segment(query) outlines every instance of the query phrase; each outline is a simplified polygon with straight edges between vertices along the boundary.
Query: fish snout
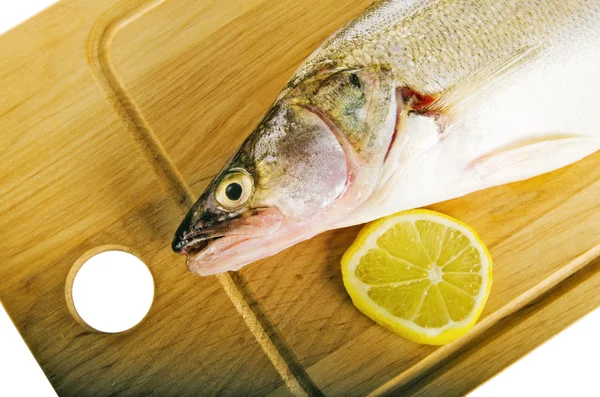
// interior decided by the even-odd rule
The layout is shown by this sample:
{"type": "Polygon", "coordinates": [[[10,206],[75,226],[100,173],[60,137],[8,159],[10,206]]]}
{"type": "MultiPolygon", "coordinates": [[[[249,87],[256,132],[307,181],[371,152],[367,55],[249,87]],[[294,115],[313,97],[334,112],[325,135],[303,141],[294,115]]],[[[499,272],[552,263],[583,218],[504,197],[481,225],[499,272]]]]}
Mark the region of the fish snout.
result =
{"type": "Polygon", "coordinates": [[[190,230],[191,226],[191,222],[188,221],[188,217],[186,217],[183,222],[179,226],[171,243],[172,250],[176,253],[182,254],[186,255],[185,248],[190,241],[191,234],[190,230]]]}
{"type": "Polygon", "coordinates": [[[190,211],[181,223],[178,228],[172,241],[171,247],[174,252],[184,255],[187,255],[190,248],[194,245],[194,250],[203,248],[208,243],[199,244],[201,239],[198,232],[198,226],[192,218],[192,211],[190,211]]]}

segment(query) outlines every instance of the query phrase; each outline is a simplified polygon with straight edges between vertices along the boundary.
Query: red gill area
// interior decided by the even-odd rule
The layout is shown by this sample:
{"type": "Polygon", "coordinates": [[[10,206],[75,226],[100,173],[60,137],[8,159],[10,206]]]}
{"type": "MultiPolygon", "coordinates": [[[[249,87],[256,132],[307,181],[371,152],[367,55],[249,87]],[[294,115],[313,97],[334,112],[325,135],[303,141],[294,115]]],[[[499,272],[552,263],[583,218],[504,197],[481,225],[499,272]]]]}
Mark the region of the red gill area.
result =
{"type": "Polygon", "coordinates": [[[389,144],[387,152],[384,158],[384,162],[386,161],[396,140],[398,132],[401,116],[413,111],[429,117],[433,117],[436,122],[440,127],[440,135],[444,132],[446,124],[446,119],[443,114],[428,109],[439,99],[439,95],[422,94],[406,86],[397,89],[397,99],[398,107],[395,128],[389,144]]]}

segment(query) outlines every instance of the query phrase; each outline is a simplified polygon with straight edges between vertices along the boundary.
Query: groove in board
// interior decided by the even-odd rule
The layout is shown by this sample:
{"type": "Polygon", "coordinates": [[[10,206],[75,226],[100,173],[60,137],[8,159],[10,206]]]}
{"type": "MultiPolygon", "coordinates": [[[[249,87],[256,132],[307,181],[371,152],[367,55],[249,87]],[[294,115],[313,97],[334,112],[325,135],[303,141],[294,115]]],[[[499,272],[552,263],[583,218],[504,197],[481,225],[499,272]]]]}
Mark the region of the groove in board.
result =
{"type": "MultiPolygon", "coordinates": [[[[101,17],[92,30],[88,42],[88,59],[99,84],[103,87],[106,96],[117,114],[133,134],[134,140],[139,143],[142,152],[164,189],[171,194],[171,198],[181,209],[183,214],[195,202],[196,198],[176,169],[144,118],[121,85],[113,70],[109,53],[113,38],[121,27],[125,26],[163,3],[163,0],[153,0],[140,3],[131,1],[132,4],[112,9],[101,17]]],[[[245,288],[239,288],[244,282],[240,275],[222,274],[216,277],[264,351],[270,359],[292,393],[296,395],[320,395],[319,391],[308,377],[289,348],[281,339],[271,323],[265,315],[261,306],[245,288]]]]}
{"type": "Polygon", "coordinates": [[[465,395],[524,355],[580,318],[600,306],[600,296],[597,292],[600,288],[600,261],[597,257],[594,261],[550,290],[539,299],[532,302],[512,315],[499,321],[475,339],[467,350],[452,356],[418,379],[399,388],[395,385],[385,385],[372,394],[382,396],[388,395],[417,396],[439,395],[450,396],[461,396],[465,395]],[[520,340],[528,339],[527,351],[522,351],[520,340]]]}
{"type": "MultiPolygon", "coordinates": [[[[177,256],[170,251],[170,239],[182,215],[180,205],[176,205],[153,174],[151,164],[147,162],[120,118],[115,115],[93,78],[86,60],[86,40],[103,13],[118,2],[106,2],[101,5],[84,1],[61,2],[0,38],[0,52],[8,58],[0,63],[0,82],[9,100],[0,104],[0,129],[4,135],[0,149],[0,184],[3,197],[0,206],[2,225],[0,237],[4,243],[0,255],[0,298],[36,358],[59,395],[136,395],[154,393],[162,395],[261,395],[282,384],[282,379],[215,278],[200,279],[173,263],[177,256]],[[91,250],[111,247],[115,244],[131,248],[149,266],[155,281],[156,292],[153,305],[147,317],[133,329],[116,335],[91,332],[76,321],[68,310],[65,294],[67,276],[76,260],[91,250]],[[65,25],[54,22],[61,17],[74,22],[65,25]]],[[[126,7],[142,2],[125,2],[126,7]]]]}

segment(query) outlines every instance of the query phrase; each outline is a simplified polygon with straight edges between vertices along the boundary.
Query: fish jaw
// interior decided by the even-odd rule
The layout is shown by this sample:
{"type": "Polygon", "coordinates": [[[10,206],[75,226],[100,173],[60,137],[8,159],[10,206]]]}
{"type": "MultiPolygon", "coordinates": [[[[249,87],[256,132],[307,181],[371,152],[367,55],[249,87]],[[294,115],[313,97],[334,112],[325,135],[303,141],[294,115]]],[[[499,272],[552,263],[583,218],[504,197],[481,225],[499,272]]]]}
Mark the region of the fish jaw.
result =
{"type": "Polygon", "coordinates": [[[188,258],[205,257],[214,252],[215,247],[223,247],[224,256],[228,256],[228,249],[240,242],[257,238],[263,238],[275,233],[280,229],[283,217],[280,211],[275,207],[260,208],[248,211],[228,221],[211,228],[205,228],[203,224],[194,224],[190,216],[186,217],[180,226],[173,241],[172,246],[175,252],[188,256],[188,258]]]}
{"type": "Polygon", "coordinates": [[[308,239],[322,232],[323,228],[316,228],[312,225],[305,224],[301,226],[283,227],[273,234],[265,236],[227,236],[210,241],[204,249],[198,252],[187,254],[187,264],[188,270],[201,276],[208,276],[230,271],[237,271],[249,264],[276,254],[295,244],[308,239]]]}

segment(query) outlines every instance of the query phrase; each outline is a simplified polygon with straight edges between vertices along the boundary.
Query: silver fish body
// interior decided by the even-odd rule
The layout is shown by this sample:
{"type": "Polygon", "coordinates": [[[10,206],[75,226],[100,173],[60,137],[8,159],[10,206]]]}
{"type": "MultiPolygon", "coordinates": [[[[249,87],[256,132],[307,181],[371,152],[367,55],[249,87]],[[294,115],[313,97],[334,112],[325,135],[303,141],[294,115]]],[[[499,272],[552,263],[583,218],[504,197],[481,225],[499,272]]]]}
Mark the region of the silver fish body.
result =
{"type": "Polygon", "coordinates": [[[600,0],[568,0],[559,2],[544,0],[429,0],[380,0],[326,41],[296,72],[266,116],[195,204],[176,233],[172,249],[188,255],[188,268],[198,274],[207,275],[240,268],[329,229],[367,222],[395,212],[457,197],[484,188],[527,178],[567,165],[600,149],[600,114],[595,93],[600,89],[600,49],[593,40],[600,32],[600,0]]]}
{"type": "Polygon", "coordinates": [[[597,0],[483,0],[381,0],[375,2],[364,14],[348,24],[330,38],[300,67],[291,80],[292,85],[298,84],[308,76],[324,69],[347,68],[358,68],[374,64],[391,66],[396,75],[398,84],[411,87],[419,92],[427,94],[441,93],[458,82],[470,76],[479,69],[499,60],[510,60],[525,49],[550,47],[561,41],[576,43],[583,34],[596,34],[600,8],[597,0]]]}

